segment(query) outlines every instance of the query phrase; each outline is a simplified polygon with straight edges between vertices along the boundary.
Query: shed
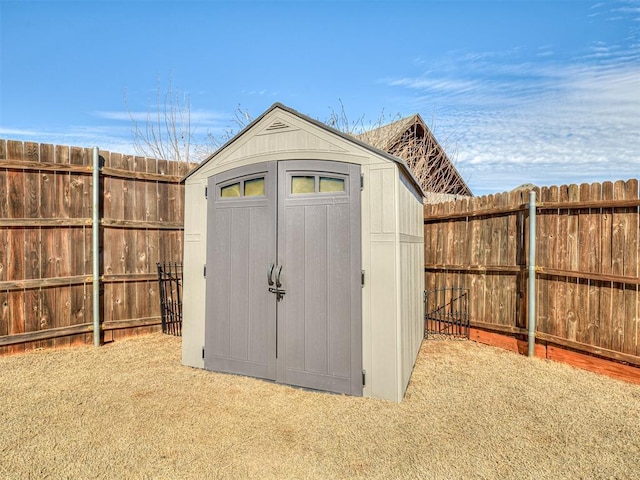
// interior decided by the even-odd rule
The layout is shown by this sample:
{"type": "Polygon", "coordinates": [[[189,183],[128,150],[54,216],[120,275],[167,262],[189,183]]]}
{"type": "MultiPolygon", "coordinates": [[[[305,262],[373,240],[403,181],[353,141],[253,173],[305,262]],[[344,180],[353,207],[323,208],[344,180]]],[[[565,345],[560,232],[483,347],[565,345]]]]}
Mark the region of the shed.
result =
{"type": "Polygon", "coordinates": [[[257,377],[308,388],[401,401],[409,381],[423,336],[424,249],[422,188],[402,160],[277,102],[185,177],[183,340],[183,363],[194,367],[257,377]]]}

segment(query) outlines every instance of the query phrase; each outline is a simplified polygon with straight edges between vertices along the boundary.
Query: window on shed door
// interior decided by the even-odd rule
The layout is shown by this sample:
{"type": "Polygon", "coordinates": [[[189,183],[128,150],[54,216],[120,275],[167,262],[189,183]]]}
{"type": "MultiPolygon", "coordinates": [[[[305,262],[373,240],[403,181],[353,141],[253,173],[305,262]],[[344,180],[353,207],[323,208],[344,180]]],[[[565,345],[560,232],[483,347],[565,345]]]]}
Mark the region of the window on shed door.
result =
{"type": "Polygon", "coordinates": [[[254,178],[255,179],[246,180],[244,183],[244,192],[245,196],[260,196],[265,194],[265,181],[264,177],[254,178]]]}
{"type": "Polygon", "coordinates": [[[220,192],[220,197],[224,198],[235,197],[246,197],[261,196],[265,195],[265,177],[259,177],[246,180],[221,187],[220,192]]]}
{"type": "Polygon", "coordinates": [[[315,176],[291,176],[291,194],[306,194],[315,192],[315,176]]]}
{"type": "Polygon", "coordinates": [[[319,188],[319,193],[338,192],[345,192],[345,180],[341,178],[325,177],[320,177],[319,188]]]}
{"type": "Polygon", "coordinates": [[[240,197],[241,195],[241,184],[238,182],[221,188],[221,191],[220,196],[225,198],[230,197],[240,197]]]}
{"type": "Polygon", "coordinates": [[[315,176],[308,175],[304,176],[291,176],[291,194],[331,193],[341,192],[345,192],[345,179],[341,178],[324,176],[315,176]]]}

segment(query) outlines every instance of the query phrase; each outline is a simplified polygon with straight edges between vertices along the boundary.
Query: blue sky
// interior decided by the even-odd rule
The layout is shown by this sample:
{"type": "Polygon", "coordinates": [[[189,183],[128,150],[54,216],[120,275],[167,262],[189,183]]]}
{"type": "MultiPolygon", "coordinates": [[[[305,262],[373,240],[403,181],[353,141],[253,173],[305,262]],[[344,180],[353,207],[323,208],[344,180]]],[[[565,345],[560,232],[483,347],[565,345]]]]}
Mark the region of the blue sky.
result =
{"type": "Polygon", "coordinates": [[[134,115],[141,116],[154,108],[156,86],[167,87],[170,78],[174,87],[190,96],[194,134],[219,133],[233,126],[232,118],[238,105],[255,117],[277,101],[324,122],[342,103],[351,119],[374,123],[384,111],[388,117],[420,113],[443,144],[476,195],[504,191],[526,182],[544,185],[624,179],[640,176],[640,1],[457,1],[132,1],[0,1],[0,138],[98,147],[132,154],[131,123],[124,97],[134,115]]]}

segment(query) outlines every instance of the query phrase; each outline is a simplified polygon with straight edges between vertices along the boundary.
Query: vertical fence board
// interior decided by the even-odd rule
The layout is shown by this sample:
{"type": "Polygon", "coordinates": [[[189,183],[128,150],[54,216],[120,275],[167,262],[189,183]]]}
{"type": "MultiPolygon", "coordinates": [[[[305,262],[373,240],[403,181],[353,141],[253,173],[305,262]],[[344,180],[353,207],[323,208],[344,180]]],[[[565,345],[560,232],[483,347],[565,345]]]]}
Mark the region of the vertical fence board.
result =
{"type": "MultiPolygon", "coordinates": [[[[42,229],[37,227],[23,229],[24,237],[25,270],[24,279],[40,279],[42,258],[41,249],[41,241],[42,229]]],[[[40,172],[24,171],[25,193],[24,197],[25,207],[25,217],[35,219],[41,216],[40,172]]],[[[24,332],[37,332],[40,328],[41,308],[41,288],[35,288],[24,290],[24,332]]],[[[25,159],[31,162],[40,162],[40,145],[33,142],[25,142],[24,147],[25,159]]],[[[37,349],[41,346],[40,342],[31,342],[25,345],[25,350],[37,349]]]]}
{"type": "MultiPolygon", "coordinates": [[[[517,266],[516,250],[518,246],[518,213],[507,215],[505,219],[507,233],[506,236],[506,244],[505,255],[503,260],[505,265],[512,266],[517,266]]],[[[506,297],[506,324],[515,325],[517,324],[518,299],[519,281],[520,274],[516,273],[515,275],[510,275],[508,279],[506,297]]],[[[519,200],[518,192],[513,192],[507,195],[506,201],[508,206],[514,206],[519,204],[519,200]]]]}
{"type": "MultiPolygon", "coordinates": [[[[477,260],[476,255],[478,244],[478,220],[473,217],[467,217],[467,225],[468,237],[466,243],[465,261],[467,265],[477,265],[477,260]]],[[[471,291],[477,289],[477,275],[471,272],[468,272],[464,274],[466,278],[465,286],[471,291]]],[[[469,302],[468,309],[469,319],[473,321],[478,321],[477,302],[469,302]]],[[[465,209],[467,213],[473,210],[475,205],[475,198],[471,198],[466,202],[465,209]]]]}
{"type": "MultiPolygon", "coordinates": [[[[600,344],[603,348],[612,348],[612,338],[613,334],[612,323],[612,286],[611,282],[601,282],[600,295],[601,311],[600,344]]],[[[612,245],[612,217],[613,209],[609,208],[603,208],[601,218],[601,272],[605,274],[612,274],[612,269],[611,251],[612,245]]],[[[604,182],[602,185],[602,200],[613,200],[613,182],[604,182]]]]}
{"type": "MultiPolygon", "coordinates": [[[[515,281],[516,277],[512,274],[503,271],[500,275],[499,296],[499,307],[501,322],[502,325],[512,325],[513,323],[511,312],[512,308],[512,296],[515,289],[515,281]]],[[[500,239],[500,247],[499,266],[512,266],[513,264],[509,262],[509,243],[514,240],[514,237],[510,237],[510,224],[509,219],[514,215],[499,215],[500,239]]],[[[504,192],[501,196],[501,204],[504,208],[510,206],[510,195],[504,192]]]]}
{"type": "MultiPolygon", "coordinates": [[[[53,218],[57,216],[56,201],[56,190],[55,173],[42,170],[39,181],[40,189],[40,210],[42,218],[53,218]]],[[[41,288],[38,303],[39,312],[38,324],[39,330],[46,330],[55,326],[52,317],[56,300],[56,287],[41,288]]],[[[40,246],[41,272],[42,278],[50,278],[55,276],[54,264],[51,252],[55,250],[53,228],[41,228],[41,242],[40,246]]],[[[55,163],[55,146],[50,144],[40,144],[40,161],[44,163],[55,163]]],[[[55,346],[53,340],[44,340],[37,343],[39,347],[48,348],[55,346]]]]}
{"type": "MultiPolygon", "coordinates": [[[[8,280],[9,246],[9,228],[0,228],[0,281],[4,281],[8,280]]],[[[9,218],[8,201],[8,171],[5,169],[0,169],[0,218],[9,218]]],[[[0,290],[0,336],[8,335],[10,318],[9,315],[9,303],[8,292],[0,290]]],[[[0,160],[6,159],[8,154],[6,140],[0,140],[0,160]]]]}
{"type": "MultiPolygon", "coordinates": [[[[600,223],[601,211],[599,208],[590,208],[588,218],[588,253],[587,272],[594,273],[601,273],[602,256],[601,255],[601,227],[600,223]]],[[[600,299],[601,282],[593,280],[589,282],[588,290],[589,334],[585,339],[588,344],[593,345],[599,345],[600,328],[601,318],[600,310],[601,306],[600,299]]],[[[589,196],[591,200],[602,200],[602,187],[600,183],[595,183],[590,186],[589,196]]]]}
{"type": "MultiPolygon", "coordinates": [[[[566,332],[567,338],[576,342],[579,333],[578,328],[579,323],[576,300],[578,293],[578,279],[569,277],[566,277],[565,286],[566,332]]],[[[578,215],[576,210],[568,209],[565,214],[566,216],[566,261],[564,270],[577,271],[578,261],[578,215]]],[[[567,187],[568,202],[572,203],[579,201],[579,189],[577,185],[572,184],[567,187]]]]}
{"type": "MultiPolygon", "coordinates": [[[[638,344],[638,330],[640,326],[640,285],[624,285],[625,318],[624,329],[624,339],[623,352],[633,355],[639,355],[638,344]]],[[[625,209],[626,226],[625,235],[625,256],[624,275],[638,278],[640,274],[639,264],[640,260],[640,207],[625,209]]],[[[632,179],[625,183],[625,198],[630,199],[639,199],[638,179],[632,179]]]]}
{"type": "MultiPolygon", "coordinates": [[[[588,298],[589,286],[590,280],[578,279],[576,287],[576,301],[575,306],[577,325],[577,339],[579,342],[586,343],[591,335],[589,304],[588,298]]],[[[575,271],[588,272],[589,248],[589,209],[580,209],[575,211],[577,217],[576,262],[574,268],[575,271]]],[[[579,201],[590,201],[590,186],[582,183],[579,187],[579,201]]]]}
{"type": "MultiPolygon", "coordinates": [[[[525,252],[525,248],[527,240],[526,219],[525,211],[515,212],[516,243],[514,246],[514,264],[520,268],[520,271],[516,274],[517,278],[515,315],[514,324],[520,328],[527,328],[527,292],[528,284],[527,280],[528,274],[526,267],[527,263],[525,252]]],[[[517,204],[521,205],[525,204],[525,195],[523,191],[517,192],[516,199],[517,204]]],[[[526,199],[528,202],[529,193],[526,191],[526,199]]]]}
{"type": "MultiPolygon", "coordinates": [[[[9,249],[9,228],[0,228],[0,281],[7,281],[9,257],[8,253],[9,249]]],[[[8,171],[5,169],[0,169],[0,218],[9,218],[8,201],[8,171]]],[[[9,304],[8,291],[0,291],[0,336],[4,336],[9,334],[9,304]]],[[[7,158],[8,152],[7,142],[4,140],[0,140],[0,160],[7,158]]]]}
{"type": "Polygon", "coordinates": [[[9,301],[8,292],[4,291],[0,291],[0,336],[5,336],[9,334],[9,324],[10,320],[9,305],[9,301]]]}
{"type": "MultiPolygon", "coordinates": [[[[543,267],[548,265],[547,260],[550,254],[549,251],[551,247],[552,235],[552,224],[550,220],[549,212],[545,210],[538,210],[537,215],[536,254],[536,264],[543,267]]],[[[536,307],[537,315],[536,328],[538,331],[547,332],[550,321],[550,312],[551,304],[550,300],[549,275],[538,275],[536,282],[536,307]]],[[[548,187],[541,187],[538,201],[542,203],[549,201],[550,195],[548,187]]],[[[523,258],[525,266],[528,263],[527,259],[523,258]]],[[[528,241],[528,236],[525,236],[525,241],[528,241]]]]}
{"type": "MultiPolygon", "coordinates": [[[[571,307],[570,287],[567,276],[558,276],[555,283],[556,297],[556,318],[554,322],[555,326],[554,334],[563,338],[567,338],[567,333],[568,313],[571,307]]],[[[568,270],[568,217],[565,210],[560,209],[557,219],[557,230],[555,247],[558,260],[558,268],[564,270],[568,270]]],[[[558,191],[560,202],[565,203],[569,201],[569,185],[561,185],[558,191]]]]}
{"type": "MultiPolygon", "coordinates": [[[[611,247],[612,251],[611,260],[611,270],[614,275],[624,275],[625,245],[625,233],[627,220],[626,215],[621,209],[614,209],[612,216],[612,226],[611,247]]],[[[617,351],[621,351],[623,347],[624,342],[625,307],[624,296],[624,285],[614,282],[612,285],[612,348],[617,351]]],[[[617,180],[614,184],[614,199],[625,199],[625,193],[624,182],[617,180]]]]}
{"type": "MultiPolygon", "coordinates": [[[[8,249],[7,274],[8,280],[21,280],[24,276],[24,230],[19,228],[8,230],[8,249]]],[[[25,214],[24,195],[25,197],[24,177],[20,171],[10,170],[7,174],[7,185],[8,199],[7,212],[9,218],[23,218],[25,214]]],[[[24,290],[8,291],[8,334],[17,334],[24,333],[25,324],[24,319],[25,315],[24,306],[24,290]]],[[[7,141],[7,154],[9,159],[21,161],[23,157],[23,143],[16,141],[7,141]]],[[[8,348],[11,352],[16,353],[24,351],[24,344],[8,348]]]]}

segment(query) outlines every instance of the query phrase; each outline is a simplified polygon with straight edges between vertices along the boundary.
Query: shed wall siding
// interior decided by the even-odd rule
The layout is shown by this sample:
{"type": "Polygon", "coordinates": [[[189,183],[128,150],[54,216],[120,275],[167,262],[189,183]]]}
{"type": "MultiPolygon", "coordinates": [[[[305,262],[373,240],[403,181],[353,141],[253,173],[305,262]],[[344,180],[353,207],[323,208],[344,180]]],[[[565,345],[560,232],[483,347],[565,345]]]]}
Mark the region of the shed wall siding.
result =
{"type": "Polygon", "coordinates": [[[423,298],[424,286],[424,243],[423,210],[421,198],[411,183],[400,174],[398,185],[398,206],[399,216],[398,220],[399,242],[399,292],[398,297],[399,305],[398,320],[400,324],[400,341],[399,350],[401,354],[399,378],[399,394],[401,399],[407,387],[424,334],[424,302],[423,298]]]}
{"type": "Polygon", "coordinates": [[[188,180],[185,186],[185,207],[183,277],[183,301],[182,358],[184,364],[195,367],[204,368],[204,363],[201,352],[204,345],[206,283],[203,273],[203,268],[206,262],[206,221],[207,203],[204,193],[206,181],[199,177],[188,180]]]}
{"type": "Polygon", "coordinates": [[[424,334],[423,306],[424,274],[415,266],[425,265],[419,262],[424,259],[424,244],[420,242],[400,242],[400,269],[402,278],[400,292],[400,310],[401,350],[400,395],[402,396],[407,387],[424,334]]]}
{"type": "Polygon", "coordinates": [[[368,297],[370,317],[369,325],[370,333],[367,338],[370,343],[364,347],[370,351],[370,366],[368,371],[372,372],[369,394],[374,397],[397,401],[401,399],[397,386],[399,363],[397,346],[399,340],[397,311],[398,299],[396,293],[398,288],[397,267],[397,207],[396,203],[397,169],[393,163],[381,164],[369,167],[369,179],[365,181],[368,191],[370,207],[369,223],[363,231],[368,230],[369,234],[367,241],[370,254],[369,274],[370,292],[368,297]]]}

